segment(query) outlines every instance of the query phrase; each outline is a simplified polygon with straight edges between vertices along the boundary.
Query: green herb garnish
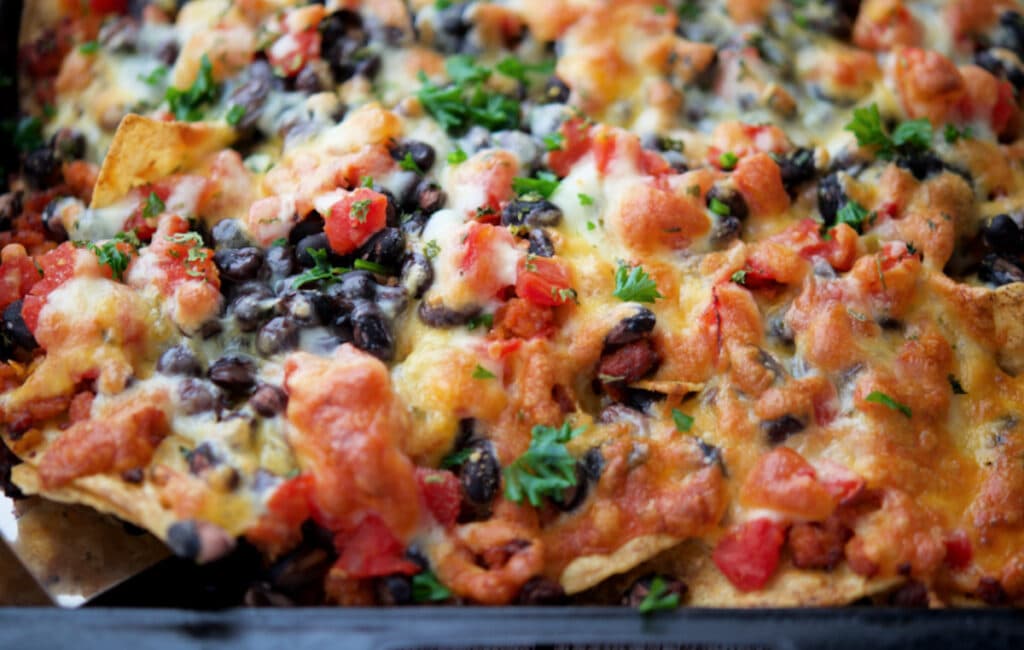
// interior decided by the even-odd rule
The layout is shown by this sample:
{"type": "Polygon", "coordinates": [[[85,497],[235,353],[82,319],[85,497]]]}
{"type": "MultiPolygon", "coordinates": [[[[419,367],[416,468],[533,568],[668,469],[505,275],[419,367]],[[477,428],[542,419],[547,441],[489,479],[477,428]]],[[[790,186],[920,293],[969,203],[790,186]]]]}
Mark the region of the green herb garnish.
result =
{"type": "Polygon", "coordinates": [[[592,197],[586,194],[582,193],[578,193],[577,195],[579,202],[581,206],[591,206],[594,202],[592,197]]]}
{"type": "Polygon", "coordinates": [[[473,330],[478,327],[482,327],[489,330],[493,324],[494,315],[489,313],[482,313],[469,319],[467,323],[467,330],[473,330]]]}
{"type": "Polygon", "coordinates": [[[690,431],[694,421],[693,417],[683,413],[679,410],[674,408],[671,411],[676,430],[680,432],[686,432],[690,431]]]}
{"type": "Polygon", "coordinates": [[[638,606],[638,611],[644,614],[648,614],[661,611],[669,611],[678,608],[680,601],[679,594],[669,590],[665,581],[661,576],[656,576],[651,582],[648,593],[638,606]]]}
{"type": "Polygon", "coordinates": [[[143,207],[142,214],[143,218],[148,219],[154,218],[164,212],[166,207],[164,201],[154,192],[150,192],[143,207]]]}
{"type": "Polygon", "coordinates": [[[872,215],[868,210],[855,201],[849,199],[837,212],[837,223],[846,223],[859,233],[862,233],[865,222],[869,221],[872,215]]]}
{"type": "Polygon", "coordinates": [[[411,580],[412,584],[413,598],[415,602],[437,602],[446,600],[451,597],[451,591],[440,582],[432,571],[426,570],[413,576],[411,580]]]}
{"type": "Polygon", "coordinates": [[[739,160],[738,156],[734,152],[728,151],[721,154],[719,158],[719,164],[722,169],[727,171],[735,168],[739,160]]]}
{"type": "Polygon", "coordinates": [[[873,403],[881,404],[891,409],[898,411],[908,418],[912,418],[912,412],[911,408],[895,400],[886,394],[879,391],[872,391],[865,399],[865,401],[873,403]]]}
{"type": "Polygon", "coordinates": [[[93,41],[89,41],[78,46],[78,51],[83,54],[90,55],[96,54],[100,49],[100,43],[94,40],[93,41]]]}
{"type": "Polygon", "coordinates": [[[447,159],[450,164],[459,164],[466,161],[468,157],[465,151],[457,147],[456,149],[448,154],[447,159]]]}
{"type": "Polygon", "coordinates": [[[877,105],[873,103],[869,106],[854,109],[852,120],[843,128],[854,134],[860,147],[877,147],[878,158],[891,159],[897,152],[919,151],[930,148],[932,139],[932,126],[926,118],[901,122],[890,137],[883,124],[877,105]]]}
{"type": "Polygon", "coordinates": [[[565,422],[559,429],[536,424],[531,431],[531,440],[528,450],[504,470],[505,486],[506,499],[521,504],[525,497],[533,507],[539,507],[545,497],[563,498],[563,490],[577,485],[576,461],[564,445],[586,428],[572,429],[569,423],[565,422]]]}
{"type": "Polygon", "coordinates": [[[217,87],[214,81],[212,71],[212,65],[208,56],[204,54],[201,59],[200,68],[197,76],[191,87],[185,91],[172,87],[167,89],[165,96],[171,111],[177,120],[184,121],[200,121],[203,117],[201,105],[215,103],[217,94],[217,87]]]}
{"type": "Polygon", "coordinates": [[[514,177],[512,183],[513,189],[520,195],[532,193],[538,194],[544,198],[548,198],[552,195],[559,185],[559,181],[556,175],[550,172],[540,171],[535,178],[514,177]]]}
{"type": "Polygon", "coordinates": [[[620,262],[615,273],[616,288],[612,294],[624,301],[651,303],[664,296],[658,291],[656,283],[639,265],[630,267],[620,262]]]}
{"type": "Polygon", "coordinates": [[[297,289],[311,282],[321,281],[336,282],[341,276],[350,271],[350,269],[332,266],[328,259],[328,255],[325,249],[317,249],[307,248],[306,250],[314,262],[314,267],[307,270],[295,278],[292,284],[293,288],[297,289]]]}
{"type": "Polygon", "coordinates": [[[472,378],[477,379],[492,379],[496,377],[496,375],[478,364],[474,370],[472,374],[472,378]]]}
{"type": "Polygon", "coordinates": [[[246,110],[244,106],[239,104],[233,104],[226,113],[225,119],[228,124],[232,126],[237,126],[244,117],[246,113],[246,110]]]}

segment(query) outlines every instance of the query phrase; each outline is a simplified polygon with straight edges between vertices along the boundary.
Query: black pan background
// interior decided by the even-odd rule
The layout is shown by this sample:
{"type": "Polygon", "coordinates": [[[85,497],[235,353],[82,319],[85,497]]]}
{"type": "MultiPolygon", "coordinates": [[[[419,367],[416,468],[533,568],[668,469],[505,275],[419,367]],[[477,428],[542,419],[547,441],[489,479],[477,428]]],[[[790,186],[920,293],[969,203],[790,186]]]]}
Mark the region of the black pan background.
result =
{"type": "MultiPolygon", "coordinates": [[[[245,551],[203,568],[172,557],[76,611],[53,608],[0,608],[0,648],[123,648],[160,650],[188,646],[270,649],[487,647],[616,648],[636,647],[723,650],[727,648],[835,648],[839,649],[1010,648],[1024,650],[1024,612],[1006,609],[943,610],[939,611],[859,606],[830,609],[784,609],[756,610],[687,608],[647,618],[628,608],[588,607],[472,607],[235,609],[246,587],[245,576],[256,567],[257,558],[245,551]]],[[[18,30],[22,5],[18,0],[0,0],[0,165],[3,169],[0,191],[7,191],[6,173],[18,166],[11,136],[17,116],[16,63],[18,30]]]]}

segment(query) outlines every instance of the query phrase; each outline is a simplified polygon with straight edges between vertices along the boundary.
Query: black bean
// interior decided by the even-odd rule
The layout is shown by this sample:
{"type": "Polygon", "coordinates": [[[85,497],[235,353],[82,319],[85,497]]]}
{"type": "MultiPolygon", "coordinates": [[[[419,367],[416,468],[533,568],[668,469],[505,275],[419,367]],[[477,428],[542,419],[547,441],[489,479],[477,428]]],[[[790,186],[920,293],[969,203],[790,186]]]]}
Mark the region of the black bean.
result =
{"type": "Polygon", "coordinates": [[[344,275],[339,282],[328,289],[328,295],[352,301],[360,299],[371,299],[375,297],[378,285],[371,273],[363,270],[356,270],[344,275]]]}
{"type": "Polygon", "coordinates": [[[634,342],[649,335],[655,326],[656,322],[656,317],[650,310],[644,307],[639,307],[635,313],[625,318],[614,326],[605,337],[605,345],[623,345],[634,342]]]}
{"type": "Polygon", "coordinates": [[[386,227],[374,234],[360,249],[358,257],[396,271],[400,265],[405,252],[405,236],[400,228],[386,227]]]}
{"type": "Polygon", "coordinates": [[[220,463],[219,459],[208,442],[203,442],[197,447],[189,451],[185,455],[185,459],[192,474],[198,475],[209,469],[214,467],[220,463]]]}
{"type": "Polygon", "coordinates": [[[837,172],[824,177],[819,184],[817,197],[819,211],[826,226],[835,225],[838,211],[849,201],[837,172]]]}
{"type": "Polygon", "coordinates": [[[625,593],[622,600],[622,605],[635,608],[640,606],[648,596],[655,578],[660,578],[664,586],[663,595],[677,594],[681,600],[686,596],[688,589],[686,584],[671,576],[650,574],[638,579],[625,593]]]}
{"type": "Polygon", "coordinates": [[[311,213],[295,225],[289,233],[289,242],[295,246],[303,239],[310,235],[323,233],[324,229],[324,219],[319,215],[315,213],[311,213]]]}
{"type": "Polygon", "coordinates": [[[433,303],[423,300],[418,309],[418,317],[426,324],[432,327],[443,329],[447,329],[463,325],[480,313],[480,306],[471,306],[458,311],[449,308],[439,302],[433,303]]]}
{"type": "Polygon", "coordinates": [[[502,225],[508,226],[513,225],[525,225],[533,227],[539,226],[552,227],[558,225],[562,217],[562,210],[549,201],[543,199],[535,201],[516,199],[507,204],[502,212],[502,225]]]}
{"type": "Polygon", "coordinates": [[[993,36],[993,44],[1011,50],[1024,61],[1024,16],[1014,11],[1004,11],[999,18],[999,24],[993,36]]]}
{"type": "Polygon", "coordinates": [[[320,24],[321,40],[321,56],[330,66],[336,82],[340,83],[346,81],[357,73],[354,57],[366,45],[369,37],[364,27],[361,16],[355,11],[342,9],[326,16],[320,24]]]}
{"type": "Polygon", "coordinates": [[[815,158],[813,150],[801,147],[775,158],[780,170],[784,187],[791,196],[795,196],[797,190],[799,186],[813,179],[816,174],[815,158]]]}
{"type": "Polygon", "coordinates": [[[916,151],[896,156],[895,163],[900,167],[908,170],[919,180],[923,180],[933,175],[941,173],[945,169],[945,164],[932,151],[916,151]]]}
{"type": "Polygon", "coordinates": [[[293,251],[290,246],[282,245],[269,247],[266,252],[266,265],[275,277],[285,277],[290,275],[294,272],[295,264],[293,257],[293,251]]]}
{"type": "Polygon", "coordinates": [[[406,257],[401,270],[401,285],[413,299],[419,299],[432,284],[434,277],[432,265],[426,257],[417,251],[406,257]]]}
{"type": "Polygon", "coordinates": [[[924,608],[929,606],[928,589],[924,584],[918,581],[911,579],[899,587],[889,594],[887,600],[889,605],[902,608],[924,608]]]}
{"type": "Polygon", "coordinates": [[[401,162],[405,160],[408,156],[421,173],[425,173],[429,171],[435,162],[436,154],[434,148],[427,143],[416,140],[402,140],[394,145],[390,150],[390,154],[394,160],[401,162]]]}
{"type": "Polygon", "coordinates": [[[279,316],[272,319],[262,326],[257,334],[256,349],[262,354],[266,356],[293,349],[297,346],[299,337],[299,325],[291,318],[284,316],[279,316]]]}
{"type": "Polygon", "coordinates": [[[704,441],[704,440],[698,437],[693,437],[703,457],[705,464],[710,466],[717,464],[722,472],[723,476],[727,477],[728,475],[722,454],[721,449],[704,441]]]}
{"type": "Polygon", "coordinates": [[[298,241],[295,247],[295,259],[299,266],[303,268],[310,268],[315,266],[316,262],[310,253],[311,250],[316,250],[329,251],[330,248],[327,236],[324,232],[310,235],[298,241]]]}
{"type": "Polygon", "coordinates": [[[22,300],[20,299],[13,302],[4,309],[3,314],[3,330],[4,336],[16,346],[29,350],[35,349],[38,345],[31,331],[27,326],[22,315],[22,300]]]}
{"type": "Polygon", "coordinates": [[[420,210],[416,210],[410,214],[403,215],[400,226],[405,233],[418,236],[422,234],[430,215],[420,210]]]}
{"type": "Polygon", "coordinates": [[[570,88],[561,79],[556,76],[552,76],[546,81],[543,92],[543,101],[550,103],[564,104],[568,99],[570,94],[570,88]]]}
{"type": "Polygon", "coordinates": [[[179,384],[177,395],[180,409],[187,415],[192,415],[217,409],[223,404],[222,394],[216,387],[204,381],[196,379],[186,379],[179,384]]]}
{"type": "Polygon", "coordinates": [[[295,90],[307,94],[314,94],[322,91],[326,89],[316,62],[309,62],[302,67],[297,74],[294,81],[295,90]]]}
{"type": "Polygon", "coordinates": [[[87,142],[84,134],[72,128],[62,128],[55,133],[52,140],[51,146],[56,156],[63,161],[69,161],[81,159],[85,155],[87,142]]]}
{"type": "Polygon", "coordinates": [[[174,65],[179,54],[179,47],[176,41],[172,40],[169,40],[160,45],[155,54],[157,59],[168,66],[174,65]]]}
{"type": "Polygon", "coordinates": [[[276,79],[270,64],[265,60],[257,59],[240,76],[240,83],[229,94],[227,101],[228,106],[240,106],[244,110],[235,127],[240,130],[250,130],[255,129],[263,113],[267,98],[276,87],[280,86],[280,81],[276,79]]]}
{"type": "Polygon", "coordinates": [[[715,185],[707,192],[706,202],[708,206],[714,212],[720,216],[730,216],[735,217],[741,221],[746,219],[748,215],[748,207],[741,193],[736,189],[719,185],[715,185]],[[727,214],[722,215],[711,206],[716,206],[720,210],[719,204],[726,207],[728,210],[727,214]]]}
{"type": "Polygon", "coordinates": [[[405,308],[408,301],[408,297],[404,288],[397,286],[382,285],[377,288],[375,302],[388,317],[392,319],[397,317],[405,308]]]}
{"type": "Polygon", "coordinates": [[[445,193],[436,182],[428,179],[424,179],[416,186],[415,193],[415,203],[414,208],[419,210],[426,215],[430,215],[444,207],[447,198],[445,193]]]}
{"type": "Polygon", "coordinates": [[[662,401],[667,397],[665,393],[628,386],[621,389],[621,402],[625,405],[633,409],[641,412],[648,413],[651,406],[656,403],[662,401]]]}
{"type": "Polygon", "coordinates": [[[8,447],[4,440],[0,438],[0,491],[6,496],[11,499],[24,499],[25,495],[21,491],[13,482],[11,478],[11,471],[13,467],[21,463],[21,461],[8,447]]]}
{"type": "Polygon", "coordinates": [[[67,199],[59,197],[50,201],[43,210],[41,217],[44,226],[53,239],[57,241],[65,241],[67,238],[67,233],[61,216],[62,206],[67,199]]]}
{"type": "Polygon", "coordinates": [[[308,326],[320,324],[319,311],[319,293],[311,291],[288,290],[281,297],[275,307],[277,313],[288,318],[298,324],[308,326]]]}
{"type": "Polygon", "coordinates": [[[407,605],[413,603],[413,591],[411,579],[407,576],[400,574],[396,574],[379,578],[376,583],[377,604],[384,606],[394,606],[407,605]]]}
{"type": "Polygon", "coordinates": [[[358,53],[354,61],[353,73],[358,76],[362,76],[368,79],[371,79],[376,76],[380,69],[381,63],[380,55],[375,53],[367,53],[358,53]]]}
{"type": "Polygon", "coordinates": [[[288,395],[284,390],[277,386],[269,384],[261,384],[249,399],[249,404],[258,414],[269,418],[284,412],[287,406],[288,400],[288,395]]]}
{"type": "Polygon", "coordinates": [[[1014,220],[1008,214],[1001,214],[994,217],[982,227],[982,239],[991,250],[999,254],[1018,256],[1024,253],[1024,233],[1014,220]]]}
{"type": "Polygon", "coordinates": [[[49,146],[37,148],[26,155],[23,165],[24,177],[29,186],[34,189],[46,189],[58,181],[58,173],[60,168],[59,161],[49,146]]]}
{"type": "Polygon", "coordinates": [[[554,245],[550,238],[544,230],[540,228],[534,228],[529,231],[528,237],[529,243],[528,253],[536,256],[548,258],[555,256],[554,245]]]}
{"type": "Polygon", "coordinates": [[[195,521],[190,520],[176,522],[171,525],[167,532],[166,541],[169,548],[178,556],[188,559],[195,559],[200,554],[200,541],[195,521]]]}
{"type": "Polygon", "coordinates": [[[209,522],[192,520],[178,521],[171,525],[167,532],[167,544],[176,555],[195,561],[200,564],[213,561],[229,554],[235,548],[235,539],[218,526],[209,522]]]}
{"type": "Polygon", "coordinates": [[[542,576],[537,576],[527,581],[521,589],[517,599],[517,604],[529,606],[548,606],[565,604],[567,598],[564,590],[558,582],[542,576]]]}
{"type": "Polygon", "coordinates": [[[599,447],[591,447],[580,460],[581,466],[588,479],[595,482],[599,480],[604,468],[605,460],[599,447]]]}
{"type": "Polygon", "coordinates": [[[254,385],[256,381],[256,364],[252,359],[232,354],[228,354],[216,360],[210,367],[207,374],[211,381],[228,391],[241,393],[249,391],[254,385]]]}
{"type": "MultiPolygon", "coordinates": [[[[15,192],[10,192],[0,195],[0,231],[7,231],[11,229],[13,220],[21,214],[23,209],[23,192],[19,191],[15,192]]],[[[60,229],[63,231],[63,224],[60,229]]]]}
{"type": "Polygon", "coordinates": [[[471,24],[466,20],[465,15],[466,9],[469,3],[459,2],[448,6],[441,10],[439,17],[439,25],[442,31],[450,35],[462,37],[469,31],[471,24]]]}
{"type": "Polygon", "coordinates": [[[391,360],[394,353],[394,338],[388,320],[378,305],[367,301],[359,301],[355,306],[351,314],[351,322],[353,334],[353,343],[359,348],[385,361],[391,360]]]}
{"type": "Polygon", "coordinates": [[[554,495],[548,498],[555,507],[564,512],[568,512],[574,510],[581,505],[586,498],[589,491],[589,482],[587,479],[587,472],[584,468],[581,462],[577,461],[575,468],[575,473],[576,481],[575,485],[565,488],[561,491],[561,495],[554,495]]]}
{"type": "Polygon", "coordinates": [[[741,235],[742,229],[742,223],[738,218],[731,216],[727,216],[719,219],[712,231],[710,235],[709,242],[713,248],[717,250],[726,248],[741,235]]]}
{"type": "Polygon", "coordinates": [[[470,501],[479,505],[489,504],[497,493],[500,484],[501,468],[493,453],[490,442],[480,440],[472,444],[470,455],[460,468],[459,477],[465,497],[470,501]]]}
{"type": "Polygon", "coordinates": [[[250,243],[242,226],[237,219],[223,219],[213,226],[210,233],[212,242],[216,248],[225,249],[236,249],[250,246],[250,243]]]}
{"type": "Polygon", "coordinates": [[[220,249],[214,255],[214,261],[220,273],[221,278],[230,282],[239,283],[258,278],[264,262],[264,253],[262,249],[254,247],[245,247],[234,249],[220,249]]]}
{"type": "Polygon", "coordinates": [[[983,258],[978,273],[979,280],[998,286],[1001,286],[1015,282],[1024,282],[1024,270],[1018,262],[999,255],[990,253],[983,258]]]}
{"type": "Polygon", "coordinates": [[[762,421],[761,428],[768,440],[769,444],[776,445],[781,443],[791,436],[803,430],[806,426],[804,422],[792,415],[787,414],[778,418],[762,421]]]}
{"type": "Polygon", "coordinates": [[[231,305],[229,310],[234,316],[239,329],[243,331],[252,331],[256,329],[270,317],[273,306],[268,298],[273,297],[254,293],[247,293],[238,297],[231,305]]]}
{"type": "Polygon", "coordinates": [[[157,371],[163,374],[172,375],[199,376],[202,372],[202,367],[196,355],[186,345],[178,345],[168,349],[160,356],[156,367],[157,371]]]}

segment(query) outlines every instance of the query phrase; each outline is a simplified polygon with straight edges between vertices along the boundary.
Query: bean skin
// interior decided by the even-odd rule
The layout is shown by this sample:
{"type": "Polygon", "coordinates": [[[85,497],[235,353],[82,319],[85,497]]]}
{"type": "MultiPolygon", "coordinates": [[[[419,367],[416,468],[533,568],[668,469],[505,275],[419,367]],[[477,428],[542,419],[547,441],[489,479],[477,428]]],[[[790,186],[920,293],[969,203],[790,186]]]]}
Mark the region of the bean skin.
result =
{"type": "Polygon", "coordinates": [[[31,331],[26,324],[22,316],[22,307],[23,301],[19,299],[13,302],[4,309],[3,314],[3,330],[6,337],[16,345],[27,350],[32,350],[39,346],[31,331]]]}
{"type": "Polygon", "coordinates": [[[294,319],[284,316],[279,316],[272,319],[260,328],[256,341],[256,348],[262,355],[269,356],[292,349],[297,346],[299,338],[299,325],[294,319]]]}
{"type": "Polygon", "coordinates": [[[655,326],[656,322],[656,317],[650,310],[641,306],[633,315],[625,318],[613,327],[611,331],[605,336],[605,345],[623,345],[634,342],[649,335],[655,326]]]}
{"type": "Polygon", "coordinates": [[[390,324],[378,305],[367,301],[363,301],[356,304],[351,315],[353,342],[357,347],[385,361],[392,360],[394,353],[394,340],[390,324]]]}
{"type": "Polygon", "coordinates": [[[218,409],[223,401],[221,392],[214,386],[207,382],[197,379],[186,379],[179,385],[178,394],[179,407],[187,416],[218,409]]]}
{"type": "Polygon", "coordinates": [[[286,392],[279,387],[268,384],[262,384],[256,390],[249,400],[250,406],[260,415],[266,417],[273,417],[284,412],[288,401],[288,396],[286,392]]]}
{"type": "Polygon", "coordinates": [[[223,249],[216,252],[214,256],[214,261],[218,268],[221,278],[231,282],[239,283],[258,278],[263,267],[265,257],[261,249],[254,247],[246,247],[235,249],[223,249]]]}
{"type": "Polygon", "coordinates": [[[236,355],[229,354],[217,359],[210,367],[207,374],[211,381],[230,392],[247,392],[255,385],[256,365],[253,360],[236,355]]]}
{"type": "Polygon", "coordinates": [[[157,363],[157,371],[163,374],[172,375],[199,376],[202,372],[202,368],[198,359],[192,351],[186,346],[180,345],[168,349],[161,355],[157,363]]]}
{"type": "Polygon", "coordinates": [[[459,476],[463,491],[467,499],[476,504],[481,505],[489,504],[497,493],[500,482],[501,470],[497,460],[493,454],[490,443],[483,441],[478,441],[471,446],[471,452],[465,463],[461,466],[459,476]]]}

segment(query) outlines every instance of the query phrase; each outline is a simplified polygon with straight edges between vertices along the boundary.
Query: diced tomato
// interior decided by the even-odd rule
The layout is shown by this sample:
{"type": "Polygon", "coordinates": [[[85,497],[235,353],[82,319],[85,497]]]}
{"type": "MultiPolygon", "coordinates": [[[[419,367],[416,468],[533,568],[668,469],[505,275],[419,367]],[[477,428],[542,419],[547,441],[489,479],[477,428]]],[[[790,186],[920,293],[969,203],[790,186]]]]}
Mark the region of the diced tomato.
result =
{"type": "Polygon", "coordinates": [[[417,483],[424,502],[436,521],[446,527],[454,525],[458,516],[461,505],[461,490],[459,480],[451,471],[417,468],[416,473],[417,483]]]}
{"type": "Polygon", "coordinates": [[[339,533],[335,539],[335,545],[340,554],[335,566],[343,570],[350,578],[367,578],[383,576],[399,573],[410,575],[420,572],[421,568],[415,563],[405,558],[404,547],[378,515],[370,513],[364,518],[351,534],[339,533]]]}
{"type": "Polygon", "coordinates": [[[34,333],[38,323],[39,314],[45,304],[47,295],[73,276],[75,268],[76,249],[71,242],[66,242],[57,248],[36,259],[43,272],[43,277],[35,283],[23,302],[22,315],[27,327],[34,333]]]}
{"type": "Polygon", "coordinates": [[[202,246],[202,239],[198,234],[190,232],[188,222],[177,215],[165,215],[149,249],[160,256],[158,263],[165,273],[166,283],[165,289],[170,289],[183,282],[191,280],[204,280],[216,288],[220,287],[219,272],[213,260],[213,251],[202,246]]]}
{"type": "Polygon", "coordinates": [[[271,47],[266,52],[268,60],[274,68],[281,76],[288,77],[295,76],[309,61],[317,58],[320,54],[321,36],[317,30],[312,29],[293,34],[286,34],[277,39],[271,47]]]}
{"type": "Polygon", "coordinates": [[[743,270],[742,280],[741,284],[750,290],[754,290],[778,287],[780,284],[767,269],[763,268],[751,259],[743,270]]]}
{"type": "Polygon", "coordinates": [[[89,6],[92,11],[99,14],[113,13],[124,14],[128,12],[128,0],[89,0],[89,6]]]}
{"type": "Polygon", "coordinates": [[[957,570],[965,568],[972,561],[973,553],[971,542],[963,531],[957,530],[948,537],[945,541],[945,548],[946,552],[945,561],[950,568],[957,570]]]}
{"type": "Polygon", "coordinates": [[[166,180],[139,188],[140,203],[123,225],[123,231],[128,232],[134,232],[142,242],[149,242],[156,231],[159,214],[150,214],[146,217],[146,208],[150,196],[154,194],[165,204],[174,189],[173,184],[167,180],[166,180]]]}
{"type": "Polygon", "coordinates": [[[840,464],[827,460],[816,464],[816,471],[818,480],[835,499],[837,503],[842,503],[852,498],[863,490],[865,482],[861,476],[840,464]]]}
{"type": "Polygon", "coordinates": [[[463,245],[462,255],[458,262],[458,267],[467,284],[480,295],[490,298],[499,294],[507,285],[500,274],[496,260],[505,258],[503,248],[514,248],[515,240],[507,229],[473,221],[469,226],[463,245]]]}
{"type": "Polygon", "coordinates": [[[645,149],[640,153],[640,169],[643,174],[657,176],[674,172],[673,168],[662,155],[657,152],[645,149]]]}
{"type": "Polygon", "coordinates": [[[818,481],[814,468],[797,452],[787,447],[777,447],[760,458],[748,474],[741,489],[740,501],[750,507],[769,508],[793,516],[810,520],[823,520],[833,512],[836,502],[829,490],[818,481]]]}
{"type": "Polygon", "coordinates": [[[553,307],[564,304],[573,298],[574,294],[571,288],[568,271],[562,263],[552,258],[536,257],[527,257],[520,260],[517,268],[516,295],[536,305],[553,307]]]}
{"type": "Polygon", "coordinates": [[[743,591],[754,591],[764,587],[777,569],[781,550],[785,537],[785,524],[766,518],[760,518],[748,522],[730,531],[717,545],[713,553],[712,558],[717,567],[735,587],[743,591]]]}
{"type": "Polygon", "coordinates": [[[1017,109],[1013,87],[1008,81],[1000,81],[998,91],[998,95],[996,103],[991,112],[991,124],[994,132],[999,135],[1003,134],[1017,109]]]}
{"type": "Polygon", "coordinates": [[[386,225],[387,211],[387,199],[384,195],[367,188],[360,187],[350,192],[333,205],[327,216],[324,229],[331,249],[340,255],[349,254],[361,246],[386,225]]]}
{"type": "Polygon", "coordinates": [[[27,256],[19,256],[5,261],[0,267],[0,310],[26,295],[29,291],[40,279],[40,275],[31,258],[27,256]]]}
{"type": "Polygon", "coordinates": [[[548,165],[555,173],[561,177],[568,175],[573,165],[589,151],[591,142],[589,125],[583,119],[575,118],[563,123],[560,132],[562,136],[561,148],[550,152],[548,156],[548,165]]]}
{"type": "Polygon", "coordinates": [[[279,486],[267,502],[267,510],[274,515],[276,519],[292,529],[298,528],[311,515],[310,499],[315,487],[315,480],[312,474],[302,474],[286,481],[279,486]]]}

